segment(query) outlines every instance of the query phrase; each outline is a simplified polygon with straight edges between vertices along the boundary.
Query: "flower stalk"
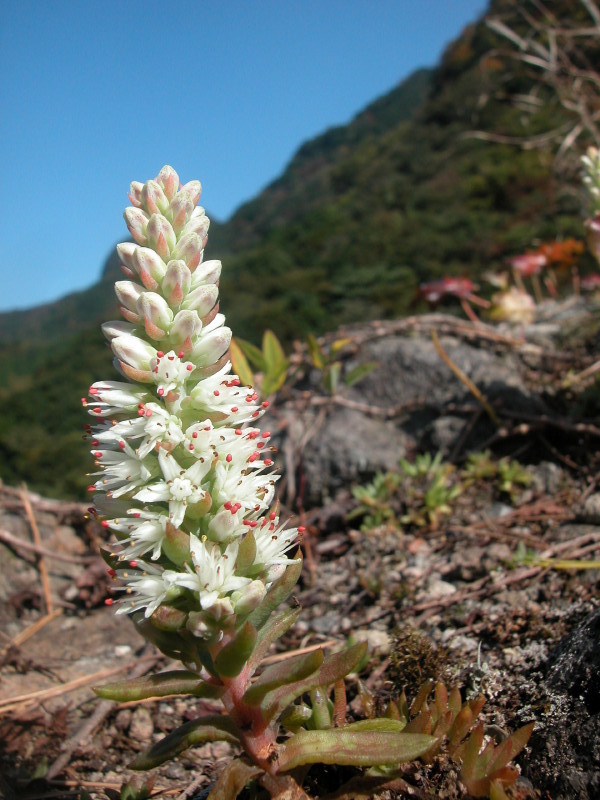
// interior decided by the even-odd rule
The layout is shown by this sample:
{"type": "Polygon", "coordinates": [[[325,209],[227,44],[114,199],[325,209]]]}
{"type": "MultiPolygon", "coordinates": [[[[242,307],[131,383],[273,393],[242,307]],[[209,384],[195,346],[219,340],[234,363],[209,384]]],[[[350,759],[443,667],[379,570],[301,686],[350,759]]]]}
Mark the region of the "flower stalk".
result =
{"type": "MultiPolygon", "coordinates": [[[[181,186],[176,172],[166,165],[152,181],[132,183],[124,217],[133,240],[117,246],[125,278],[114,286],[123,320],[103,325],[121,379],[95,382],[83,404],[94,419],[90,431],[97,470],[90,488],[98,515],[118,542],[105,558],[115,583],[117,614],[128,614],[140,634],[185,668],[97,688],[99,696],[120,701],[185,694],[222,700],[225,713],[201,717],[183,725],[134,761],[133,769],[150,769],[195,744],[218,738],[239,745],[254,767],[231,766],[231,787],[250,774],[269,776],[269,787],[286,770],[319,762],[386,766],[386,770],[429,749],[435,738],[421,733],[405,734],[399,720],[366,720],[358,728],[345,724],[343,680],[364,661],[365,645],[356,645],[327,656],[320,649],[259,670],[269,647],[287,631],[298,617],[299,609],[282,608],[301,574],[300,551],[292,552],[303,530],[280,522],[269,433],[254,426],[268,406],[233,373],[228,353],[232,335],[218,306],[219,261],[203,261],[209,222],[199,202],[201,187],[197,180],[181,186]]],[[[225,777],[215,797],[237,796],[233,789],[227,794],[225,777]]]]}

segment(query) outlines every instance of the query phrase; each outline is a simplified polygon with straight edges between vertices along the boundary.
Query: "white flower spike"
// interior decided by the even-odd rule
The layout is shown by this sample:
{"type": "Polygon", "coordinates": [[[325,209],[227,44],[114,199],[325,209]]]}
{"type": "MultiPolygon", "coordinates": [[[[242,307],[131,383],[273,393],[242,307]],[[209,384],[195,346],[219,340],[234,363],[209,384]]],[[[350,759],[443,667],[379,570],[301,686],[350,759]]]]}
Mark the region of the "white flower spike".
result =
{"type": "Polygon", "coordinates": [[[116,246],[125,277],[114,285],[123,321],[105,323],[103,329],[124,380],[95,382],[83,403],[96,422],[91,428],[93,452],[99,471],[91,488],[98,511],[107,515],[103,523],[119,540],[110,574],[120,582],[119,613],[141,613],[164,630],[165,619],[175,620],[200,646],[220,640],[238,630],[291,560],[289,553],[297,538],[297,528],[286,529],[270,509],[278,476],[273,474],[269,432],[252,427],[267,407],[252,388],[242,386],[227,360],[231,333],[218,309],[219,261],[202,261],[210,222],[198,204],[201,188],[197,180],[180,187],[178,173],[166,165],[154,180],[130,184],[130,205],[124,216],[134,241],[116,246]]]}

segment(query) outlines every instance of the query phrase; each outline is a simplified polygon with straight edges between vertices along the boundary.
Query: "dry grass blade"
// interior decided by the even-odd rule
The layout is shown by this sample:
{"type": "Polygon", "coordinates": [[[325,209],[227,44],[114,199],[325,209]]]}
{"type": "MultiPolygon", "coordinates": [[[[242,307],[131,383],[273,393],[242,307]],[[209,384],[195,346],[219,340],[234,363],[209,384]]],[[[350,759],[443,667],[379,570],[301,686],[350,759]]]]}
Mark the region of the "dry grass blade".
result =
{"type": "Polygon", "coordinates": [[[50,583],[44,557],[39,550],[42,546],[42,542],[37,524],[27,492],[26,486],[24,484],[21,490],[21,497],[32,532],[35,543],[38,549],[38,567],[40,572],[47,615],[52,613],[53,609],[53,605],[51,596],[50,583]]]}

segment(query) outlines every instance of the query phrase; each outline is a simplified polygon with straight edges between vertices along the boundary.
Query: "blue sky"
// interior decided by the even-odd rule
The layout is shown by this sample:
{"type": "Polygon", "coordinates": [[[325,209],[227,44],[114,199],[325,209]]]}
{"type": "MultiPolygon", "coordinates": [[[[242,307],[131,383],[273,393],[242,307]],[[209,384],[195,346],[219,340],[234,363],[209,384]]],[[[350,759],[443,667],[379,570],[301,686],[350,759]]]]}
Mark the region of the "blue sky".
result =
{"type": "Polygon", "coordinates": [[[486,9],[486,0],[173,0],[169,3],[152,0],[23,0],[5,3],[0,14],[0,170],[4,187],[0,197],[0,311],[47,302],[95,281],[112,246],[127,235],[122,216],[130,180],[149,180],[166,162],[175,167],[183,181],[199,178],[203,185],[202,203],[212,218],[224,220],[281,172],[301,143],[332,126],[342,124],[418,67],[435,65],[448,42],[486,9]]]}

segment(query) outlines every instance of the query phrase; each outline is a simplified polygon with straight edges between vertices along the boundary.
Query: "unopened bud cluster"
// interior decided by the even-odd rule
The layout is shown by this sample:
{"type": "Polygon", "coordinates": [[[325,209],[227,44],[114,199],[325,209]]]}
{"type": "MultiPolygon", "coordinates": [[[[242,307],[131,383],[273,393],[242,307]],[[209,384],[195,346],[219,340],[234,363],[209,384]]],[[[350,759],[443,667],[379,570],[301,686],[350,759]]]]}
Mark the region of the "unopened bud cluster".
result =
{"type": "Polygon", "coordinates": [[[277,476],[271,470],[270,434],[253,426],[267,406],[232,373],[228,355],[231,333],[217,307],[220,261],[202,261],[210,222],[198,202],[202,188],[197,180],[181,186],[176,172],[166,165],[153,181],[131,183],[130,206],[123,213],[133,240],[116,247],[126,279],[116,282],[115,289],[123,321],[105,323],[102,330],[109,341],[122,380],[96,382],[83,402],[96,422],[90,429],[97,470],[91,489],[97,511],[119,541],[112,575],[123,592],[117,613],[140,612],[160,629],[209,643],[221,640],[225,632],[232,632],[261,603],[270,584],[282,574],[290,560],[287,553],[297,536],[297,529],[286,529],[271,508],[277,476]]]}

